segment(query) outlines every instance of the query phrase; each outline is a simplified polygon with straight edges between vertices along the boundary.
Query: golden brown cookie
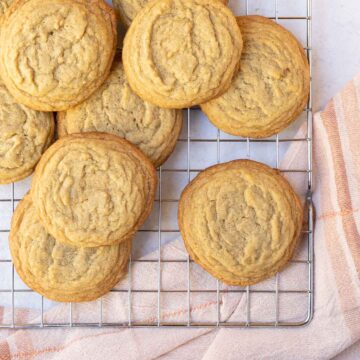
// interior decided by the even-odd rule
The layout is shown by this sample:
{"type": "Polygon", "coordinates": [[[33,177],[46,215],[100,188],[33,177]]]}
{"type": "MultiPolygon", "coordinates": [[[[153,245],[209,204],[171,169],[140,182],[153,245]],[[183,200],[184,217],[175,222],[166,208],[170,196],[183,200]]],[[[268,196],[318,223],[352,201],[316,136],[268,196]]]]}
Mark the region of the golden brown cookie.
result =
{"type": "Polygon", "coordinates": [[[89,247],[115,244],[124,241],[133,235],[143,223],[151,212],[155,195],[157,180],[156,170],[150,160],[132,144],[125,140],[113,135],[102,133],[84,133],[70,135],[59,140],[50,147],[43,155],[36,169],[32,184],[31,195],[39,216],[47,231],[57,240],[66,244],[89,247]]]}
{"type": "Polygon", "coordinates": [[[4,184],[14,182],[22,179],[30,175],[33,171],[42,154],[50,144],[53,138],[54,130],[54,123],[53,114],[35,111],[17,103],[7,90],[0,78],[0,184],[4,184]]]}
{"type": "Polygon", "coordinates": [[[123,51],[123,60],[125,72],[130,85],[134,91],[144,100],[164,108],[183,108],[202,103],[220,95],[229,88],[233,75],[238,68],[242,47],[242,37],[235,18],[230,10],[219,1],[209,0],[159,0],[148,3],[135,18],[125,37],[123,51]]]}
{"type": "Polygon", "coordinates": [[[56,301],[70,302],[91,301],[103,295],[112,289],[126,273],[131,249],[131,240],[116,245],[88,248],[64,245],[55,240],[46,230],[39,220],[29,194],[18,204],[13,217],[9,240],[12,257],[16,271],[27,286],[49,299],[56,301]]]}
{"type": "Polygon", "coordinates": [[[273,21],[259,16],[245,16],[237,18],[243,36],[244,44],[240,65],[240,70],[235,77],[231,86],[223,95],[200,106],[214,125],[226,133],[246,137],[261,138],[273,135],[281,131],[297,118],[306,105],[309,93],[309,66],[303,48],[290,32],[273,21]]]}
{"type": "Polygon", "coordinates": [[[215,277],[227,284],[244,286],[256,283],[270,277],[282,269],[292,257],[298,241],[302,226],[303,210],[299,199],[287,181],[281,176],[279,172],[263,164],[248,160],[236,160],[231,162],[220,164],[204,170],[187,186],[181,196],[178,213],[179,227],[186,247],[192,259],[215,277]]]}
{"type": "Polygon", "coordinates": [[[0,40],[0,69],[1,75],[7,87],[17,101],[36,110],[49,111],[56,111],[65,110],[85,100],[101,85],[108,76],[116,49],[116,22],[114,10],[102,0],[15,0],[7,12],[2,23],[2,28],[0,40]]]}
{"type": "MultiPolygon", "coordinates": [[[[131,23],[135,17],[140,11],[149,1],[150,0],[113,0],[112,2],[114,7],[118,12],[121,21],[123,25],[127,26],[126,27],[130,26],[131,23]]],[[[225,4],[227,4],[227,0],[218,0],[225,4]]]]}
{"type": "Polygon", "coordinates": [[[153,162],[156,167],[161,165],[173,151],[182,126],[182,110],[163,109],[141,100],[137,95],[133,93],[126,79],[120,59],[116,59],[109,77],[103,85],[86,101],[64,112],[58,113],[58,133],[59,137],[74,133],[97,131],[111,133],[126,139],[137,146],[153,162]]]}

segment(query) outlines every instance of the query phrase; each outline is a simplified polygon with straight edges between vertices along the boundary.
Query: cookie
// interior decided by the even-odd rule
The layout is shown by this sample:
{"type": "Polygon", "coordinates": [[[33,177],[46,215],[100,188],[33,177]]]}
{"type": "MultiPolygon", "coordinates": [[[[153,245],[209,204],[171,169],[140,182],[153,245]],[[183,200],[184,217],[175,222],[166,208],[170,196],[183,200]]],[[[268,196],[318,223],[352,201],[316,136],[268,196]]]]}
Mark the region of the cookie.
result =
{"type": "Polygon", "coordinates": [[[126,79],[120,59],[116,59],[109,77],[103,85],[86,101],[64,112],[58,113],[58,133],[59,137],[69,134],[74,133],[98,131],[112,133],[133,143],[147,155],[156,167],[161,165],[173,151],[182,126],[182,110],[163,109],[141,100],[137,95],[133,93],[126,79]]]}
{"type": "Polygon", "coordinates": [[[0,42],[0,69],[1,75],[7,87],[17,101],[36,110],[45,111],[58,111],[65,110],[85,100],[103,83],[108,76],[115,53],[116,45],[116,22],[114,10],[102,0],[15,0],[3,18],[0,42]]]}
{"type": "Polygon", "coordinates": [[[239,71],[235,77],[231,86],[223,95],[201,105],[201,108],[213,124],[226,133],[246,137],[261,138],[270,136],[278,133],[294,121],[306,106],[310,86],[309,67],[303,48],[290,32],[273,21],[259,16],[244,16],[237,18],[243,36],[244,44],[239,71]]]}
{"type": "Polygon", "coordinates": [[[128,81],[134,92],[144,100],[164,108],[185,108],[205,102],[220,95],[230,87],[233,75],[238,68],[242,46],[242,37],[235,18],[230,10],[219,1],[209,0],[159,0],[149,2],[135,18],[124,39],[123,56],[123,64],[128,81]]]}
{"type": "Polygon", "coordinates": [[[20,180],[30,175],[33,171],[42,154],[50,144],[53,138],[54,128],[54,121],[52,113],[38,112],[18,104],[8,91],[0,78],[0,184],[6,184],[20,180]]]}
{"type": "Polygon", "coordinates": [[[85,133],[70,135],[59,140],[55,143],[45,152],[36,168],[32,183],[31,195],[41,221],[48,232],[59,241],[67,244],[86,247],[110,245],[124,241],[134,234],[150,214],[154,200],[157,182],[156,170],[150,160],[132,144],[125,140],[113,135],[102,133],[85,133]]]}
{"type": "MultiPolygon", "coordinates": [[[[113,0],[112,2],[114,7],[118,12],[121,23],[127,27],[129,27],[131,23],[135,17],[140,11],[148,2],[148,0],[113,0]]],[[[227,4],[227,0],[218,0],[225,4],[227,4]]]]}
{"type": "Polygon", "coordinates": [[[181,196],[178,213],[179,227],[186,247],[193,260],[215,277],[227,284],[244,286],[254,284],[272,276],[282,269],[292,257],[300,236],[302,226],[303,210],[299,199],[287,181],[281,176],[279,172],[265,165],[249,160],[236,160],[230,162],[217,165],[204,170],[187,186],[181,196]]]}
{"type": "Polygon", "coordinates": [[[120,280],[126,274],[128,261],[131,249],[131,240],[116,245],[88,248],[64,245],[55,240],[46,230],[40,221],[29,195],[28,195],[18,204],[13,217],[9,240],[10,249],[14,265],[17,272],[26,285],[47,298],[55,301],[68,302],[90,301],[96,299],[111,290],[120,280]]]}

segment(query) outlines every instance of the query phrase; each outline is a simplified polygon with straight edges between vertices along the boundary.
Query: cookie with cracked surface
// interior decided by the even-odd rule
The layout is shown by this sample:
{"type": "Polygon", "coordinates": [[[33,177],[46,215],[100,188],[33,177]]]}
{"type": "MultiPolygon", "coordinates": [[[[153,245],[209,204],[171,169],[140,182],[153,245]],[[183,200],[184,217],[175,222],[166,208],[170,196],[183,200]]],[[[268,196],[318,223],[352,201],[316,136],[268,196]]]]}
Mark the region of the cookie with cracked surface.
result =
{"type": "Polygon", "coordinates": [[[64,112],[57,113],[57,128],[59,137],[74,133],[98,131],[110,133],[126,139],[142,150],[145,155],[153,162],[156,167],[164,163],[175,147],[182,125],[182,110],[163,109],[143,101],[132,91],[126,79],[120,59],[116,59],[109,77],[101,87],[86,101],[64,112]]]}
{"type": "Polygon", "coordinates": [[[132,23],[124,39],[123,56],[123,62],[126,75],[130,85],[135,93],[145,100],[158,106],[168,108],[183,108],[200,104],[220,95],[230,87],[233,75],[238,68],[242,47],[242,40],[241,33],[235,18],[230,10],[219,1],[209,0],[159,0],[150,2],[141,10],[132,23]]]}
{"type": "Polygon", "coordinates": [[[248,160],[237,160],[221,164],[209,168],[200,173],[185,189],[181,196],[178,213],[179,227],[186,247],[192,259],[215,277],[227,284],[244,286],[254,284],[272,276],[282,269],[292,257],[299,239],[302,227],[303,211],[300,201],[288,182],[281,176],[279,172],[263,164],[248,160]]]}
{"type": "MultiPolygon", "coordinates": [[[[131,23],[135,17],[140,11],[149,1],[150,0],[114,0],[112,1],[114,8],[119,11],[118,12],[121,23],[127,27],[129,27],[131,23]]],[[[225,4],[227,4],[227,0],[218,0],[225,4]]]]}
{"type": "Polygon", "coordinates": [[[31,109],[23,105],[18,104],[6,88],[0,78],[0,184],[5,184],[18,181],[30,175],[33,171],[42,154],[52,141],[54,132],[54,121],[52,113],[39,112],[31,109]]]}
{"type": "Polygon", "coordinates": [[[244,43],[239,72],[235,77],[231,86],[222,96],[200,105],[202,109],[213,124],[226,133],[246,137],[261,138],[270,136],[278,133],[292,123],[303,110],[306,105],[309,93],[310,83],[308,62],[302,47],[293,35],[287,30],[273,21],[260,16],[245,16],[237,18],[243,37],[244,43]]]}
{"type": "Polygon", "coordinates": [[[102,133],[84,133],[70,135],[59,140],[55,143],[45,152],[36,168],[32,183],[31,194],[34,205],[45,228],[57,240],[66,244],[88,247],[110,245],[124,241],[133,235],[143,223],[151,212],[155,196],[157,181],[156,171],[150,160],[139,150],[129,142],[114,135],[102,133]]]}
{"type": "Polygon", "coordinates": [[[15,268],[21,278],[29,287],[47,298],[55,301],[70,302],[90,301],[98,298],[112,289],[126,273],[131,247],[131,240],[116,245],[88,248],[65,245],[58,242],[46,231],[39,218],[29,195],[26,195],[16,208],[13,218],[9,239],[10,249],[15,268]]]}
{"type": "Polygon", "coordinates": [[[85,100],[103,83],[108,76],[115,53],[116,45],[116,22],[114,10],[102,0],[15,0],[3,18],[0,42],[0,69],[1,75],[7,87],[17,101],[36,110],[47,111],[56,111],[65,110],[85,100]]]}

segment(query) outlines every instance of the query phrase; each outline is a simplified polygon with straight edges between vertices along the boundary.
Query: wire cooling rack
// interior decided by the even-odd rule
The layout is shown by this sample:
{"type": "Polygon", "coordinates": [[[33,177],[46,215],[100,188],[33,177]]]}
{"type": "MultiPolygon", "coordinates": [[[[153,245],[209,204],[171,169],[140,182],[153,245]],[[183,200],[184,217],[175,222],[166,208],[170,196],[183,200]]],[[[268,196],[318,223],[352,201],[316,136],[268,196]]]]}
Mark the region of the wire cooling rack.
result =
{"type": "MultiPolygon", "coordinates": [[[[29,188],[30,180],[6,186],[0,186],[0,305],[4,309],[0,318],[0,328],[13,328],[80,327],[84,326],[153,327],[181,326],[192,327],[264,327],[303,326],[311,321],[313,314],[314,293],[313,270],[314,254],[313,247],[312,168],[312,114],[310,93],[308,105],[294,125],[277,136],[261,140],[229,136],[214,128],[197,108],[184,110],[184,127],[175,152],[166,164],[158,169],[159,183],[158,194],[152,215],[140,231],[135,240],[127,279],[103,298],[93,303],[81,304],[58,304],[47,300],[26,287],[17,275],[11,260],[7,243],[11,217],[16,205],[29,188]],[[307,220],[299,253],[284,271],[268,281],[249,287],[228,287],[216,280],[206,281],[206,288],[193,286],[193,279],[202,276],[207,280],[210,276],[201,270],[185,253],[180,251],[169,257],[164,251],[167,244],[180,237],[176,218],[177,206],[182,188],[201,170],[216,163],[227,161],[236,158],[247,158],[264,162],[279,169],[286,177],[301,177],[303,186],[301,192],[307,205],[307,220]],[[301,168],[282,168],[282,160],[288,147],[296,142],[300,147],[305,166],[301,168]],[[239,316],[234,320],[221,312],[226,296],[241,303],[239,316]],[[141,284],[139,277],[141,271],[151,274],[149,284],[141,284]],[[201,308],[205,297],[211,311],[195,312],[201,308]],[[166,281],[178,282],[180,287],[167,287],[166,281]],[[24,315],[29,307],[34,314],[32,318],[24,315]],[[178,279],[179,274],[185,274],[185,279],[178,279]],[[294,273],[297,279],[295,284],[288,280],[294,279],[294,273]],[[172,307],[173,303],[177,304],[176,311],[172,307]],[[174,264],[177,270],[170,270],[174,264]],[[182,266],[184,271],[176,272],[182,266]]],[[[300,0],[289,2],[285,0],[234,0],[230,5],[237,15],[254,14],[266,16],[290,29],[302,42],[311,67],[311,0],[300,0]]]]}

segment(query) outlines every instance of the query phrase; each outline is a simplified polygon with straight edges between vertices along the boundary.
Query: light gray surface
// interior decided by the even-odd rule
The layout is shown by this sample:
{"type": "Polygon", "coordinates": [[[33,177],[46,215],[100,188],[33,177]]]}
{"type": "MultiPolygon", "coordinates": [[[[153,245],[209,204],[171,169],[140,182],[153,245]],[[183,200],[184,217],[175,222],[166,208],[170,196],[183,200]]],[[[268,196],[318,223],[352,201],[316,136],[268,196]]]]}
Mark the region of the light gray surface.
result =
{"type": "Polygon", "coordinates": [[[360,71],[360,1],[356,0],[313,0],[313,62],[314,80],[313,84],[314,96],[314,111],[324,107],[331,97],[337,92],[360,71]]]}

